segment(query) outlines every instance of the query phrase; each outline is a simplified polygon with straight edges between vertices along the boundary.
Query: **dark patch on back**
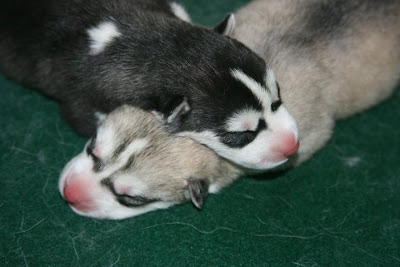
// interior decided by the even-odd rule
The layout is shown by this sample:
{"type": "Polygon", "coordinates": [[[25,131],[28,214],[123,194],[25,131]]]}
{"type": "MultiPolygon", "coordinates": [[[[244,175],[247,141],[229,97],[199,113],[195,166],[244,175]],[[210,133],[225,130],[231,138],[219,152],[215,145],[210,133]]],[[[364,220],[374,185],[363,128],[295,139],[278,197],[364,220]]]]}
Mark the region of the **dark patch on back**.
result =
{"type": "Polygon", "coordinates": [[[313,1],[306,4],[302,8],[304,12],[302,21],[306,21],[304,25],[297,33],[290,37],[294,42],[302,44],[304,46],[311,46],[321,41],[321,39],[329,38],[333,38],[333,36],[341,33],[345,28],[347,20],[348,14],[352,12],[358,5],[357,1],[338,0],[334,1],[321,1],[317,3],[313,1]]]}
{"type": "Polygon", "coordinates": [[[346,16],[351,13],[358,4],[354,1],[342,0],[337,0],[335,1],[326,1],[318,3],[319,4],[312,3],[313,6],[311,14],[308,14],[309,18],[306,29],[311,32],[316,31],[320,34],[327,34],[332,33],[338,30],[343,27],[346,21],[346,16]]]}
{"type": "MultiPolygon", "coordinates": [[[[129,104],[150,111],[154,110],[168,113],[176,96],[183,96],[187,98],[192,108],[192,112],[183,118],[177,127],[172,127],[174,132],[209,130],[215,132],[223,130],[227,119],[238,110],[245,108],[263,109],[258,100],[247,87],[235,80],[231,74],[231,69],[239,69],[262,85],[266,69],[265,62],[258,56],[239,42],[210,30],[194,26],[181,21],[174,16],[169,7],[170,0],[138,0],[134,1],[124,0],[93,0],[72,2],[67,0],[54,1],[48,0],[40,0],[34,3],[27,0],[17,0],[23,4],[30,3],[17,19],[22,18],[30,12],[31,6],[43,11],[38,15],[31,15],[36,23],[15,23],[24,27],[24,32],[16,32],[10,29],[11,35],[24,52],[17,51],[25,65],[24,73],[34,81],[29,86],[44,87],[42,91],[63,101],[63,113],[68,122],[79,132],[86,135],[92,134],[96,128],[93,111],[108,113],[122,104],[129,104]],[[114,22],[122,35],[111,43],[103,52],[95,56],[89,55],[89,38],[86,30],[114,17],[114,22]],[[46,66],[46,73],[35,71],[35,66],[42,62],[43,58],[52,59],[46,66]],[[32,66],[28,66],[25,62],[32,62],[32,66]],[[31,32],[27,38],[25,32],[31,32]]],[[[11,5],[14,13],[19,14],[18,5],[11,5]]]]}
{"type": "Polygon", "coordinates": [[[366,22],[370,16],[379,14],[383,18],[390,13],[391,5],[395,5],[397,0],[322,0],[320,1],[311,1],[305,4],[299,4],[299,11],[302,17],[299,21],[305,21],[304,25],[299,24],[299,31],[290,33],[285,38],[303,46],[311,46],[319,42],[324,39],[328,41],[338,37],[351,29],[352,20],[359,20],[359,23],[364,23],[362,20],[366,22]]]}

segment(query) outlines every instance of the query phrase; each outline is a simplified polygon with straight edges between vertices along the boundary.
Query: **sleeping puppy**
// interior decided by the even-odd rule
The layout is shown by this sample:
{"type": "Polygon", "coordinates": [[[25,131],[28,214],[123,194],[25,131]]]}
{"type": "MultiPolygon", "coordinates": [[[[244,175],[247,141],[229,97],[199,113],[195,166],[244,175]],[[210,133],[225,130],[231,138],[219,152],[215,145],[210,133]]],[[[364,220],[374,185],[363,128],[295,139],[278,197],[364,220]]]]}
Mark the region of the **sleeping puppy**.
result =
{"type": "Polygon", "coordinates": [[[190,201],[197,207],[201,208],[208,193],[215,193],[232,182],[242,174],[242,170],[238,167],[219,157],[211,150],[187,137],[180,137],[166,132],[163,126],[153,114],[131,106],[124,105],[110,113],[99,126],[97,134],[88,141],[83,151],[68,163],[62,172],[59,182],[59,190],[74,211],[80,215],[98,218],[120,219],[141,214],[152,210],[169,207],[175,204],[190,201]]]}
{"type": "MultiPolygon", "coordinates": [[[[335,120],[347,117],[363,110],[381,101],[390,95],[398,81],[400,66],[400,3],[396,1],[338,1],[314,0],[310,1],[272,0],[255,1],[237,12],[238,22],[234,35],[264,57],[275,70],[282,87],[281,93],[287,107],[297,120],[300,130],[301,147],[292,159],[286,162],[285,167],[302,162],[323,146],[331,136],[335,120]]],[[[65,167],[60,179],[60,191],[76,213],[87,216],[118,219],[136,215],[152,210],[191,200],[197,207],[201,207],[208,192],[215,192],[228,185],[246,171],[217,156],[210,150],[184,137],[169,134],[152,115],[130,107],[123,107],[110,115],[100,126],[96,137],[90,140],[83,151],[65,167]]],[[[248,88],[261,94],[261,84],[238,71],[231,73],[248,88]]],[[[233,118],[228,124],[231,130],[242,127],[233,118]]],[[[283,150],[274,138],[270,151],[283,150]]],[[[265,127],[272,130],[281,122],[272,120],[265,127]]],[[[280,107],[272,106],[269,118],[274,118],[274,112],[279,112],[280,107]]],[[[273,161],[279,154],[270,153],[266,161],[273,161]]],[[[279,94],[270,87],[267,92],[279,94]]],[[[242,116],[239,112],[235,118],[239,120],[242,116]]]]}
{"type": "Polygon", "coordinates": [[[296,123],[282,104],[278,85],[271,70],[260,57],[243,45],[227,36],[232,31],[235,21],[231,14],[214,29],[206,29],[188,23],[189,17],[182,7],[172,0],[56,0],[17,0],[4,3],[0,11],[0,71],[25,85],[35,88],[59,101],[65,118],[78,133],[89,136],[95,133],[97,120],[122,104],[133,105],[155,113],[163,122],[168,131],[190,137],[211,148],[218,154],[246,168],[265,170],[282,164],[299,148],[296,123]]]}
{"type": "Polygon", "coordinates": [[[354,0],[350,1],[332,0],[315,0],[303,1],[281,0],[256,0],[241,9],[235,14],[237,21],[233,36],[251,48],[266,60],[267,64],[273,68],[281,87],[281,96],[288,110],[294,117],[298,125],[301,146],[293,160],[285,165],[298,164],[306,160],[329,140],[332,134],[335,120],[342,119],[375,105],[388,97],[395,89],[400,76],[400,1],[394,0],[381,1],[369,0],[354,0]]]}

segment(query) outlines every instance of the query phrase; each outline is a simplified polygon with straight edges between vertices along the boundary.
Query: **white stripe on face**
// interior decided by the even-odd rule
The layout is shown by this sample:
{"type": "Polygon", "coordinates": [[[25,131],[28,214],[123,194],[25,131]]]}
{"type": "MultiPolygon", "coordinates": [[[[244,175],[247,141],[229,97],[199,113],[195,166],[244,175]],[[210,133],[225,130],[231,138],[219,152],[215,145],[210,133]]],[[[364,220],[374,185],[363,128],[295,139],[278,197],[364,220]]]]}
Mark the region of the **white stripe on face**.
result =
{"type": "Polygon", "coordinates": [[[90,38],[90,49],[89,54],[94,55],[96,55],[104,51],[105,47],[110,43],[117,37],[121,36],[121,34],[118,29],[116,25],[112,22],[108,21],[105,21],[98,24],[98,25],[87,30],[87,32],[90,38]]]}
{"type": "Polygon", "coordinates": [[[101,173],[102,176],[105,177],[109,176],[121,168],[127,163],[131,156],[137,153],[138,153],[147,147],[149,143],[149,140],[145,138],[138,138],[131,142],[112,164],[109,165],[111,166],[106,166],[104,170],[101,173]]]}
{"type": "Polygon", "coordinates": [[[229,132],[255,131],[257,128],[259,121],[259,120],[262,116],[262,113],[252,109],[245,109],[234,114],[228,121],[226,126],[226,130],[229,132]]]}
{"type": "Polygon", "coordinates": [[[267,69],[265,77],[265,80],[267,87],[269,90],[271,94],[272,100],[272,102],[279,100],[279,93],[275,77],[273,72],[271,69],[267,69]]]}
{"type": "MultiPolygon", "coordinates": [[[[150,141],[148,138],[138,138],[133,140],[123,148],[122,152],[116,152],[117,148],[124,144],[120,138],[118,128],[112,126],[114,125],[110,125],[110,120],[106,119],[105,123],[104,123],[98,128],[96,137],[95,142],[92,153],[96,156],[107,163],[101,173],[104,177],[108,176],[126,164],[132,155],[138,153],[147,147],[150,141]]],[[[86,146],[91,142],[89,141],[86,146]]]]}
{"type": "Polygon", "coordinates": [[[238,69],[230,70],[233,77],[241,82],[247,87],[249,88],[249,89],[260,102],[263,106],[265,110],[266,109],[271,106],[272,102],[271,97],[267,89],[252,78],[247,75],[242,71],[238,69]]]}

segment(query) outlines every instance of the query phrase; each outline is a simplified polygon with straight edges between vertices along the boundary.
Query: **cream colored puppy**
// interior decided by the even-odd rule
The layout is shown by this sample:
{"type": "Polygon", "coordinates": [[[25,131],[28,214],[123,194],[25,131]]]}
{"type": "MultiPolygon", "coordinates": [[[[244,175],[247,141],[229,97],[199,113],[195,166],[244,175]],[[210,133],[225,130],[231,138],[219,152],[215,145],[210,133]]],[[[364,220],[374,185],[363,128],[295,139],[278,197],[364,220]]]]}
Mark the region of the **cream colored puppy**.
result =
{"type": "Polygon", "coordinates": [[[294,162],[298,164],[306,160],[329,140],[332,134],[335,120],[342,119],[366,109],[386,99],[394,90],[398,82],[400,67],[400,1],[387,1],[361,0],[344,1],[338,0],[311,0],[303,1],[281,0],[256,0],[236,12],[236,27],[232,35],[264,58],[269,66],[273,69],[280,86],[282,99],[289,112],[295,119],[298,125],[300,146],[294,162]]]}

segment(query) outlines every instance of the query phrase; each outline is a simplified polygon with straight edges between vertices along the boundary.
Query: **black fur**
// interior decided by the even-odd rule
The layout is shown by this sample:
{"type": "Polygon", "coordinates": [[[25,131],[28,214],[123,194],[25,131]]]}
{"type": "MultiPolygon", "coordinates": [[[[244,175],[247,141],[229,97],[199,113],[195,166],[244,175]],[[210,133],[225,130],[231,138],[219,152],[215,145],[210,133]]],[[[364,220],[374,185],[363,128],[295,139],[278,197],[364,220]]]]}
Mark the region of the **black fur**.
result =
{"type": "Polygon", "coordinates": [[[63,115],[73,128],[82,135],[89,136],[95,132],[96,124],[93,111],[108,113],[121,104],[131,104],[147,110],[155,110],[169,113],[178,98],[186,97],[191,107],[191,112],[184,117],[175,131],[196,131],[211,130],[215,132],[225,131],[222,126],[234,111],[246,107],[261,109],[259,102],[245,86],[231,77],[230,69],[238,68],[258,82],[262,84],[266,68],[264,61],[240,43],[215,31],[191,25],[176,18],[170,9],[168,0],[96,0],[17,0],[8,2],[0,12],[0,71],[26,85],[37,89],[60,102],[63,115]],[[86,31],[106,20],[114,22],[122,35],[114,40],[104,51],[97,55],[89,55],[89,38],[86,31]]]}

